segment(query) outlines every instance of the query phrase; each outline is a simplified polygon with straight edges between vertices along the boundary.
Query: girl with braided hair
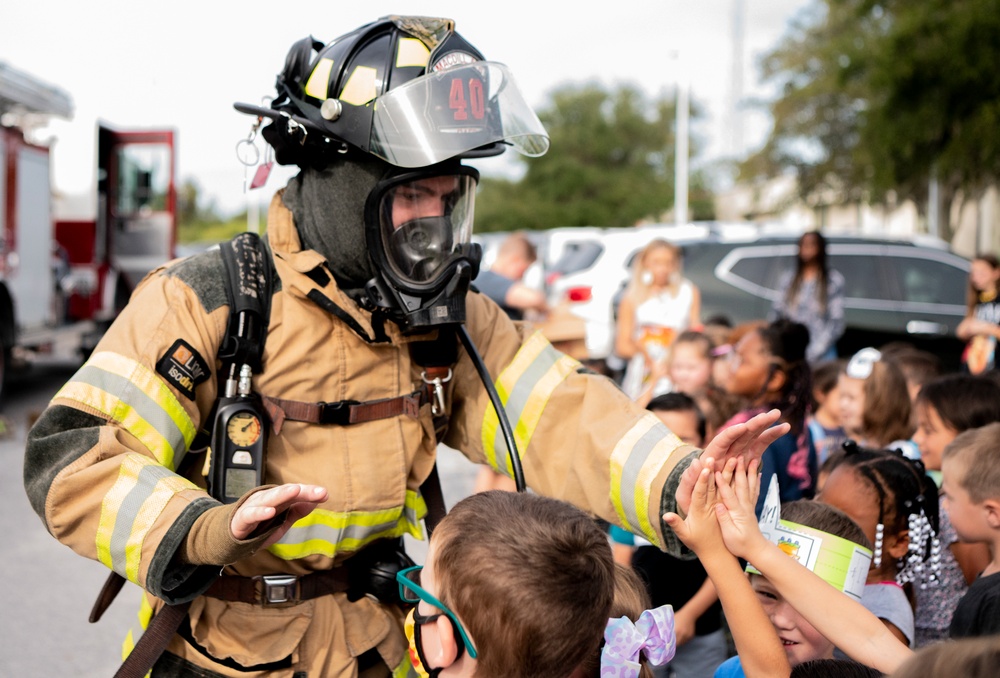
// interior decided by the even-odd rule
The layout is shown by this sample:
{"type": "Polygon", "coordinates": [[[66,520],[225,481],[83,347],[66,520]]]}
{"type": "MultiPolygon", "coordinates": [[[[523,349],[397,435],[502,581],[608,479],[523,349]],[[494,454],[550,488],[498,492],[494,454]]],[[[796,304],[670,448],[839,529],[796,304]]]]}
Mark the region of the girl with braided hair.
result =
{"type": "Polygon", "coordinates": [[[912,646],[914,638],[914,589],[938,585],[940,564],[939,511],[936,485],[925,471],[921,462],[908,459],[898,451],[864,448],[849,440],[844,443],[844,460],[832,470],[817,499],[842,510],[860,526],[874,545],[874,555],[861,603],[887,625],[900,640],[912,646]]]}
{"type": "MultiPolygon", "coordinates": [[[[736,328],[733,334],[740,337],[729,356],[729,374],[724,387],[729,394],[745,398],[750,405],[735,415],[721,427],[720,431],[732,425],[746,421],[761,412],[776,408],[782,412],[782,421],[790,424],[790,431],[767,447],[761,460],[761,471],[766,479],[777,473],[781,502],[809,498],[814,494],[818,466],[817,455],[806,422],[807,411],[811,400],[811,371],[805,356],[810,334],[804,325],[783,318],[769,323],[762,322],[736,328]]],[[[757,511],[762,510],[764,495],[758,499],[757,511]]]]}

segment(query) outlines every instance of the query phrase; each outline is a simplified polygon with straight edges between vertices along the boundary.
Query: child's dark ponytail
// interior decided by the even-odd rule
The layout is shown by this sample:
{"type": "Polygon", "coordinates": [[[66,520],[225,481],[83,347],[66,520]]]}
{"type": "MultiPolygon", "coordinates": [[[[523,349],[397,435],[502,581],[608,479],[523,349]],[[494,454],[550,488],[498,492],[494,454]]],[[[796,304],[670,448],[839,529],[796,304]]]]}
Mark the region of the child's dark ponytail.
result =
{"type": "Polygon", "coordinates": [[[888,529],[892,535],[907,530],[909,535],[909,553],[900,560],[897,582],[901,584],[912,583],[922,588],[937,584],[940,573],[939,508],[937,488],[921,462],[908,459],[899,450],[875,450],[861,447],[851,440],[844,442],[845,457],[842,463],[851,467],[874,488],[879,498],[879,516],[876,534],[874,566],[881,563],[883,531],[888,529]]]}
{"type": "Polygon", "coordinates": [[[809,330],[803,325],[784,318],[780,318],[759,330],[760,335],[769,352],[777,360],[771,367],[772,371],[781,370],[785,375],[785,382],[781,392],[781,399],[772,405],[782,411],[783,419],[791,425],[791,433],[797,437],[802,432],[812,397],[811,371],[806,358],[806,351],[809,341],[809,330]]]}

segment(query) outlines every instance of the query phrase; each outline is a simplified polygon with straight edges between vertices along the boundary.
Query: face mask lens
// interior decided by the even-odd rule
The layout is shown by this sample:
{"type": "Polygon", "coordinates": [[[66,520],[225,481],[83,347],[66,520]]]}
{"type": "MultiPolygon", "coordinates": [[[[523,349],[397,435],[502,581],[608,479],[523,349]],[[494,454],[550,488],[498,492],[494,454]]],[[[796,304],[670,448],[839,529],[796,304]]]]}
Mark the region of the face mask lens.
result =
{"type": "Polygon", "coordinates": [[[434,283],[453,261],[463,253],[463,247],[471,240],[472,211],[475,189],[475,179],[465,175],[446,175],[413,180],[392,187],[383,195],[380,213],[382,240],[387,260],[397,277],[406,282],[421,285],[434,283]]]}

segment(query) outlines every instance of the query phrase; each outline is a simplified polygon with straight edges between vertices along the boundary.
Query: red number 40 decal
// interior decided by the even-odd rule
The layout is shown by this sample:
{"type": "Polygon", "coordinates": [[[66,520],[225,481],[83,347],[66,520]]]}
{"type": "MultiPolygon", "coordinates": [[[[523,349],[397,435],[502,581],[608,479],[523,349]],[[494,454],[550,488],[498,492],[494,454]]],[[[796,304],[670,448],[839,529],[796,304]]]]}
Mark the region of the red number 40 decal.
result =
{"type": "Polygon", "coordinates": [[[453,79],[451,83],[449,102],[450,107],[454,112],[454,120],[468,120],[470,111],[473,118],[477,120],[483,120],[485,113],[485,105],[483,84],[481,80],[475,78],[471,78],[466,82],[460,79],[453,79]]]}

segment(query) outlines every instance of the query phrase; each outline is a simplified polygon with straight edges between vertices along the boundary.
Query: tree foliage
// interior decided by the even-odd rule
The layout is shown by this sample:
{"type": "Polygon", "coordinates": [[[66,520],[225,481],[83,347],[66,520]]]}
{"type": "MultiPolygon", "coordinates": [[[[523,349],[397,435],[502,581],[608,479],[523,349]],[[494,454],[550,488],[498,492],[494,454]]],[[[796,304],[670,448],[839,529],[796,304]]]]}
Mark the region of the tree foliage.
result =
{"type": "Polygon", "coordinates": [[[774,127],[764,147],[741,164],[742,179],[769,178],[790,170],[796,173],[802,198],[811,204],[862,200],[913,199],[922,210],[926,204],[928,181],[934,173],[941,184],[944,210],[957,193],[976,195],[1000,176],[1000,141],[997,134],[1000,111],[1000,0],[818,0],[776,49],[764,58],[764,77],[779,87],[780,93],[770,106],[774,127]]]}
{"type": "MultiPolygon", "coordinates": [[[[526,169],[520,180],[484,178],[476,203],[476,231],[501,231],[523,229],[545,229],[557,226],[629,226],[645,219],[658,219],[674,204],[674,135],[675,107],[673,99],[661,98],[651,102],[638,90],[625,84],[610,91],[594,84],[564,86],[553,93],[550,104],[538,113],[550,136],[551,146],[546,156],[524,159],[526,169]]],[[[711,215],[711,201],[704,178],[697,174],[690,179],[692,212],[704,219],[711,215]]]]}

